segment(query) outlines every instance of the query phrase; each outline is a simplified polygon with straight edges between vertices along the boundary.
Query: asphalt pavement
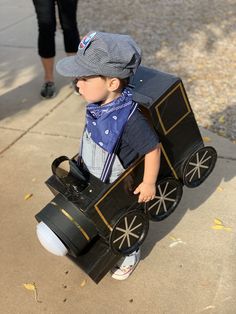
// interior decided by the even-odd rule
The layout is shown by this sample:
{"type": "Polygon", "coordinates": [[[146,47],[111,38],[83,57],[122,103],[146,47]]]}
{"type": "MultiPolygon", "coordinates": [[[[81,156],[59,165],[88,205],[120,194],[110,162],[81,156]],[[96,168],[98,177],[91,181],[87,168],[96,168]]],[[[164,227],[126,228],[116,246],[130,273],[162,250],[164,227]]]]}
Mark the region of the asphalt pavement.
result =
{"type": "MultiPolygon", "coordinates": [[[[37,26],[33,7],[31,2],[24,0],[18,2],[10,0],[1,0],[0,25],[0,187],[0,271],[1,275],[0,288],[0,312],[4,314],[27,314],[124,313],[186,314],[201,313],[236,314],[236,243],[236,192],[236,153],[235,144],[224,138],[200,128],[205,144],[215,147],[218,153],[218,161],[212,174],[202,185],[194,189],[184,188],[183,198],[175,212],[163,222],[151,223],[149,234],[143,245],[141,262],[131,277],[123,282],[115,281],[108,275],[97,285],[67,258],[53,256],[42,248],[36,237],[35,229],[36,223],[34,215],[52,199],[52,195],[43,182],[51,175],[50,165],[53,159],[61,155],[73,156],[78,150],[79,142],[83,126],[85,102],[78,96],[73,94],[69,80],[56,75],[58,94],[53,100],[40,100],[39,93],[43,73],[36,49],[37,43],[37,26]]],[[[57,59],[64,57],[62,35],[57,31],[57,59]]]]}

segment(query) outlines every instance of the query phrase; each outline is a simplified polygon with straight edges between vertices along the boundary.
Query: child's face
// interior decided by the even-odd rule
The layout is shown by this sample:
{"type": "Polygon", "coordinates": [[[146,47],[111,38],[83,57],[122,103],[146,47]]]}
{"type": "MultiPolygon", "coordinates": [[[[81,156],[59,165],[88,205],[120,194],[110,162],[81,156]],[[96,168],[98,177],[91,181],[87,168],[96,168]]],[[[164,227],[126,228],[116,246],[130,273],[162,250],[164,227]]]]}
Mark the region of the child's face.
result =
{"type": "Polygon", "coordinates": [[[104,104],[110,102],[111,93],[109,89],[108,81],[105,79],[98,76],[93,76],[95,77],[89,77],[79,78],[77,84],[76,84],[79,89],[79,92],[85,100],[89,103],[94,103],[101,102],[101,104],[104,104]]]}

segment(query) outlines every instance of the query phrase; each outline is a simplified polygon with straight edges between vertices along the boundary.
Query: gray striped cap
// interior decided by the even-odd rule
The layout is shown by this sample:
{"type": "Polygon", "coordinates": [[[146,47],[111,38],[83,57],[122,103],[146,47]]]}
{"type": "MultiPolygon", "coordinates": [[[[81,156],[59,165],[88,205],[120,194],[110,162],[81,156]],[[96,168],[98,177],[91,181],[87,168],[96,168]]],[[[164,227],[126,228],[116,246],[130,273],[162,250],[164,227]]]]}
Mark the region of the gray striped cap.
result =
{"type": "Polygon", "coordinates": [[[138,67],[141,61],[141,51],[133,39],[128,35],[115,34],[109,33],[92,31],[85,36],[81,41],[76,55],[64,58],[56,64],[56,69],[60,75],[71,77],[86,77],[96,75],[109,76],[107,77],[127,78],[134,74],[138,67]]]}

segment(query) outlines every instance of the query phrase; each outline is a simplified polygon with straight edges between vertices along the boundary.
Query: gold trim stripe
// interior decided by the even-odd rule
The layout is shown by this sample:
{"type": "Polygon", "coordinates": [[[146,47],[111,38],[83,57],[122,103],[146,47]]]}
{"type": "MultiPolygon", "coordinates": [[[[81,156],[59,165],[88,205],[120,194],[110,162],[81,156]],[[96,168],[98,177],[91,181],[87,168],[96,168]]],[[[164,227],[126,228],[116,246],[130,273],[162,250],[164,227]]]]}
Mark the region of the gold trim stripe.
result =
{"type": "Polygon", "coordinates": [[[108,222],[104,216],[101,212],[98,206],[99,203],[109,194],[132,170],[142,161],[143,161],[144,157],[141,158],[135,163],[134,166],[129,169],[124,175],[120,177],[115,184],[113,184],[111,188],[100,198],[98,202],[94,205],[95,209],[100,217],[111,232],[113,229],[108,222]]]}
{"type": "Polygon", "coordinates": [[[99,209],[96,203],[95,205],[95,209],[99,215],[100,217],[103,221],[110,231],[112,231],[113,230],[109,223],[108,222],[105,218],[104,216],[99,209]]]}
{"type": "Polygon", "coordinates": [[[160,143],[161,150],[168,164],[176,179],[178,179],[178,177],[169,159],[166,153],[162,144],[160,143]]]}
{"type": "Polygon", "coordinates": [[[182,83],[179,83],[176,87],[167,94],[155,107],[158,118],[160,122],[162,128],[166,136],[166,134],[167,134],[181,122],[191,111],[190,107],[183,88],[182,83]],[[171,94],[175,92],[176,88],[177,89],[180,88],[185,104],[187,108],[187,112],[171,127],[167,130],[166,129],[161,118],[158,108],[171,94]]]}
{"type": "Polygon", "coordinates": [[[83,235],[87,241],[90,241],[90,238],[86,232],[77,222],[65,209],[59,207],[55,202],[51,202],[51,204],[58,208],[62,213],[63,214],[78,228],[83,235]]]}

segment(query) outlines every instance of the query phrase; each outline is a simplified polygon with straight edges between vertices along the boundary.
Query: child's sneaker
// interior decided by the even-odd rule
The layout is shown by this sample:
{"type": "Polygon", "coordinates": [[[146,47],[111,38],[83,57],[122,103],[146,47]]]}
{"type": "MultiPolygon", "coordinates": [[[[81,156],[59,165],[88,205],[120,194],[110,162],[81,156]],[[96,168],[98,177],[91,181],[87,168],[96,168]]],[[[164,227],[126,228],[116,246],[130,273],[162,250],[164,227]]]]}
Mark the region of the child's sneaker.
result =
{"type": "Polygon", "coordinates": [[[134,270],[138,264],[140,259],[140,249],[137,250],[139,251],[136,251],[129,255],[120,259],[117,264],[111,270],[111,277],[117,280],[124,280],[128,278],[134,270]]]}
{"type": "Polygon", "coordinates": [[[46,82],[42,85],[42,86],[40,94],[43,99],[49,99],[55,97],[56,93],[56,90],[54,82],[48,82],[50,81],[46,82]]]}

